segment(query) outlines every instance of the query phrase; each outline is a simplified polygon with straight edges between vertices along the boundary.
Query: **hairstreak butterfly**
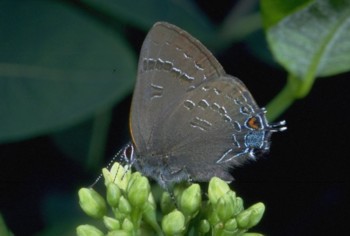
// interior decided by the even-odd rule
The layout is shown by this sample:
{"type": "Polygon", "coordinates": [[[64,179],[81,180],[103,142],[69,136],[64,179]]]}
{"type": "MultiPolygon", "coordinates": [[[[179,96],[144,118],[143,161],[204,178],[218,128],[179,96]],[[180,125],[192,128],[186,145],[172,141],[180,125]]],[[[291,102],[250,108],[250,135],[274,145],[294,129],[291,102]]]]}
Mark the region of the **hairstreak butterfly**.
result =
{"type": "Polygon", "coordinates": [[[270,144],[270,137],[273,132],[282,131],[286,129],[284,121],[273,124],[269,124],[266,118],[264,108],[259,108],[245,85],[237,78],[227,74],[211,52],[196,39],[183,30],[171,24],[163,22],[157,22],[149,32],[142,46],[138,67],[138,75],[132,101],[130,120],[130,130],[133,141],[125,147],[124,152],[129,152],[129,158],[128,162],[145,175],[155,179],[162,187],[167,188],[174,183],[186,180],[201,181],[209,181],[211,177],[216,176],[230,182],[233,178],[229,172],[230,168],[240,165],[250,159],[255,159],[257,152],[265,152],[269,150],[270,144]]]}

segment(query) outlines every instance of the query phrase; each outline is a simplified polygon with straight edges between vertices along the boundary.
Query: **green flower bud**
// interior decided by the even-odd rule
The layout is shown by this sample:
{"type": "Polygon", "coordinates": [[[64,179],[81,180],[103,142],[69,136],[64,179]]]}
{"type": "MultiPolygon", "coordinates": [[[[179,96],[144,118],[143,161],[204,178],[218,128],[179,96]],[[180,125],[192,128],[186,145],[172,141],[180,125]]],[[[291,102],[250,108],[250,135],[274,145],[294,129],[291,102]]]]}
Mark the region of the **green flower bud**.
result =
{"type": "Polygon", "coordinates": [[[175,209],[174,201],[173,200],[168,192],[163,192],[162,195],[160,202],[160,207],[163,214],[164,215],[169,213],[175,209]]]}
{"type": "Polygon", "coordinates": [[[150,186],[149,182],[147,178],[143,176],[138,176],[133,182],[129,185],[128,190],[127,196],[130,203],[133,207],[136,207],[141,208],[145,203],[148,199],[150,192],[150,186]]]}
{"type": "Polygon", "coordinates": [[[231,234],[235,232],[236,230],[237,232],[237,227],[238,227],[236,219],[232,218],[234,219],[230,219],[225,223],[224,230],[227,232],[231,232],[231,234]]]}
{"type": "Polygon", "coordinates": [[[234,216],[235,202],[236,204],[235,194],[231,194],[234,193],[231,191],[229,192],[228,192],[218,199],[218,200],[215,206],[214,206],[216,213],[217,211],[218,216],[222,222],[226,222],[226,221],[234,216]]]}
{"type": "Polygon", "coordinates": [[[235,216],[244,210],[243,199],[239,197],[236,197],[236,201],[235,206],[236,204],[235,208],[234,213],[235,216]]]}
{"type": "Polygon", "coordinates": [[[216,212],[215,210],[214,212],[214,208],[212,204],[208,204],[206,208],[205,208],[208,221],[209,221],[211,226],[213,226],[219,223],[220,221],[220,220],[216,212]]]}
{"type": "Polygon", "coordinates": [[[224,228],[224,224],[221,222],[218,223],[213,226],[213,230],[216,232],[222,232],[223,228],[224,228]]]}
{"type": "Polygon", "coordinates": [[[192,185],[184,190],[181,196],[181,200],[180,204],[182,213],[187,216],[189,216],[192,218],[197,214],[200,208],[201,204],[201,190],[199,184],[192,184],[192,185]]]}
{"type": "Polygon", "coordinates": [[[164,216],[162,220],[162,228],[166,236],[167,235],[174,235],[181,234],[184,232],[185,228],[185,218],[183,214],[179,211],[177,210],[175,210],[173,211],[167,215],[164,216]]]}
{"type": "Polygon", "coordinates": [[[252,206],[238,214],[236,218],[237,220],[238,226],[243,229],[248,229],[258,224],[262,217],[264,213],[265,209],[265,207],[263,203],[257,203],[252,206]]]}
{"type": "Polygon", "coordinates": [[[212,204],[215,205],[219,198],[221,197],[228,192],[231,191],[227,183],[224,181],[216,177],[213,177],[210,181],[209,183],[208,194],[209,199],[212,204]]]}
{"type": "Polygon", "coordinates": [[[110,217],[104,216],[103,219],[104,224],[109,231],[118,230],[120,229],[120,223],[119,221],[115,219],[110,217]]]}
{"type": "Polygon", "coordinates": [[[143,209],[143,220],[153,228],[157,233],[157,235],[161,235],[161,229],[158,223],[157,218],[157,214],[155,205],[148,201],[144,204],[143,209]]]}
{"type": "Polygon", "coordinates": [[[79,203],[84,212],[88,215],[95,218],[101,218],[105,215],[107,210],[105,201],[104,200],[102,196],[92,189],[85,188],[81,188],[78,193],[79,197],[79,203]]]}
{"type": "Polygon", "coordinates": [[[261,203],[257,203],[247,209],[251,211],[251,213],[248,226],[246,227],[249,228],[250,228],[258,224],[260,221],[265,211],[265,206],[264,204],[260,202],[261,203]]]}
{"type": "Polygon", "coordinates": [[[105,168],[102,170],[105,181],[105,186],[108,186],[109,183],[113,183],[117,184],[120,189],[125,190],[129,181],[131,173],[126,169],[118,163],[114,163],[110,171],[109,171],[105,168]]]}
{"type": "Polygon", "coordinates": [[[141,173],[139,172],[136,172],[132,173],[129,179],[128,186],[127,185],[127,190],[128,192],[130,187],[138,178],[142,177],[141,173]]]}
{"type": "Polygon", "coordinates": [[[118,208],[120,212],[124,214],[128,214],[130,213],[132,209],[130,204],[127,199],[123,196],[121,196],[119,201],[118,208]]]}
{"type": "Polygon", "coordinates": [[[93,226],[89,225],[81,225],[77,227],[76,232],[78,236],[102,236],[104,235],[102,231],[101,231],[97,228],[93,226]]]}
{"type": "Polygon", "coordinates": [[[124,230],[114,230],[116,231],[111,231],[107,233],[107,236],[129,236],[133,235],[132,233],[124,230]]]}
{"type": "Polygon", "coordinates": [[[233,232],[229,231],[228,231],[224,229],[220,235],[223,236],[228,236],[237,235],[241,235],[241,231],[240,233],[238,229],[235,229],[237,230],[233,232]]]}
{"type": "Polygon", "coordinates": [[[134,230],[134,226],[132,222],[127,218],[125,219],[124,220],[122,225],[122,229],[126,231],[131,232],[134,230]]]}
{"type": "Polygon", "coordinates": [[[117,208],[114,208],[112,209],[114,214],[115,219],[119,220],[121,223],[127,216],[127,214],[123,213],[117,208]]]}
{"type": "Polygon", "coordinates": [[[104,182],[105,186],[108,186],[108,184],[113,183],[114,179],[113,176],[112,176],[107,168],[103,168],[102,171],[103,176],[104,178],[104,182]]]}
{"type": "Polygon", "coordinates": [[[109,205],[113,207],[117,207],[118,205],[119,200],[121,196],[121,191],[119,187],[115,184],[113,183],[109,183],[107,186],[107,201],[109,205]]]}
{"type": "Polygon", "coordinates": [[[236,219],[238,224],[239,228],[244,229],[248,229],[249,221],[250,221],[251,211],[249,210],[245,210],[243,211],[237,215],[236,219]]]}
{"type": "Polygon", "coordinates": [[[156,209],[156,203],[152,193],[151,191],[150,194],[149,194],[147,202],[154,206],[156,209]]]}
{"type": "Polygon", "coordinates": [[[209,220],[203,219],[205,220],[201,220],[199,224],[198,231],[198,233],[202,234],[206,234],[207,233],[210,231],[210,225],[208,221],[209,220]]]}

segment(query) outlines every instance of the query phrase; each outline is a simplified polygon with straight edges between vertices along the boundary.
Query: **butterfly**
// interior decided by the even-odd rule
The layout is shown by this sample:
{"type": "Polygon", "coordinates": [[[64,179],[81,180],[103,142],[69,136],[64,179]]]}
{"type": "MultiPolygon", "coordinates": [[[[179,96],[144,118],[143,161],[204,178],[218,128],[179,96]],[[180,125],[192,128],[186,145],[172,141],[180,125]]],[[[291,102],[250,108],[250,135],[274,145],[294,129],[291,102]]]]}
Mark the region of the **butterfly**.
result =
{"type": "Polygon", "coordinates": [[[138,66],[138,73],[132,101],[130,117],[130,130],[132,141],[123,149],[129,153],[128,162],[145,175],[154,179],[164,188],[168,188],[175,183],[185,181],[206,182],[215,176],[227,181],[234,180],[229,170],[234,167],[238,166],[250,159],[255,159],[259,152],[267,152],[270,147],[270,138],[272,133],[286,130],[285,120],[271,125],[267,120],[265,109],[259,107],[245,85],[237,78],[226,73],[221,65],[208,49],[190,34],[174,25],[164,22],[158,22],[151,29],[145,39],[141,51],[138,66]]]}

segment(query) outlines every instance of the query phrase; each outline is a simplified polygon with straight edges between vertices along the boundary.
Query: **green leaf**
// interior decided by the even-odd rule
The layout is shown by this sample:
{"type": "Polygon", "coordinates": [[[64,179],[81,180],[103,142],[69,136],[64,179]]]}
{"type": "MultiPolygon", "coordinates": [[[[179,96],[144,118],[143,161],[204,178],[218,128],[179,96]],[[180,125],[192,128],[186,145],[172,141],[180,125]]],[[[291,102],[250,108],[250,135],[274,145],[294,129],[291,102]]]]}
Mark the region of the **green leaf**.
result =
{"type": "Polygon", "coordinates": [[[140,28],[146,31],[148,31],[155,22],[160,21],[167,21],[184,29],[204,41],[207,41],[213,33],[213,26],[206,16],[192,1],[182,0],[173,1],[169,0],[165,0],[161,1],[157,0],[132,1],[128,0],[117,0],[119,1],[111,0],[100,1],[88,0],[84,0],[83,2],[95,9],[99,9],[105,15],[109,15],[123,20],[123,21],[131,23],[140,28]]]}
{"type": "Polygon", "coordinates": [[[3,218],[0,212],[0,235],[5,236],[13,236],[13,235],[7,227],[3,218]]]}
{"type": "MultiPolygon", "coordinates": [[[[330,76],[350,70],[350,12],[349,1],[340,1],[320,0],[318,1],[313,1],[298,7],[298,11],[296,11],[291,14],[287,15],[276,24],[267,29],[267,37],[273,53],[277,61],[281,64],[292,74],[305,81],[300,95],[305,95],[311,87],[315,77],[330,76]]],[[[270,15],[285,14],[280,8],[267,8],[267,3],[273,2],[265,0],[263,6],[264,16],[270,15]]],[[[266,19],[268,22],[272,19],[266,19]]]]}
{"type": "Polygon", "coordinates": [[[297,11],[306,5],[310,2],[313,2],[313,0],[286,0],[282,1],[270,0],[262,0],[260,3],[264,21],[264,26],[267,28],[271,27],[272,25],[276,24],[285,17],[286,17],[291,14],[295,11],[297,11]]]}
{"type": "Polygon", "coordinates": [[[88,16],[61,2],[51,1],[36,1],[32,2],[14,1],[2,1],[0,9],[0,121],[0,142],[16,140],[47,133],[75,124],[90,117],[95,113],[110,107],[125,96],[132,88],[134,82],[136,70],[136,59],[122,35],[98,23],[88,16]]]}
{"type": "Polygon", "coordinates": [[[109,111],[96,112],[93,117],[93,119],[89,119],[72,126],[71,126],[66,129],[60,130],[50,135],[56,146],[69,157],[77,162],[83,163],[87,169],[94,169],[102,165],[102,160],[105,154],[105,150],[107,139],[109,129],[112,117],[112,109],[107,110],[109,111]]]}

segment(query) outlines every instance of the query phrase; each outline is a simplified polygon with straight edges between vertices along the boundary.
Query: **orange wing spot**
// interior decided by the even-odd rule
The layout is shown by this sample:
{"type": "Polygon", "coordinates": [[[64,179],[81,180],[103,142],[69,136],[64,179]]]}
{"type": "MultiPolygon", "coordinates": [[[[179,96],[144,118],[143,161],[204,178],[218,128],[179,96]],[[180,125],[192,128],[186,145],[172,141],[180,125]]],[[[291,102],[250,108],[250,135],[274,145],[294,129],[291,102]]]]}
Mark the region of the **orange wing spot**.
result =
{"type": "Polygon", "coordinates": [[[254,129],[258,130],[257,129],[261,128],[261,126],[259,121],[256,117],[253,117],[249,118],[249,119],[247,123],[250,128],[254,129]]]}

